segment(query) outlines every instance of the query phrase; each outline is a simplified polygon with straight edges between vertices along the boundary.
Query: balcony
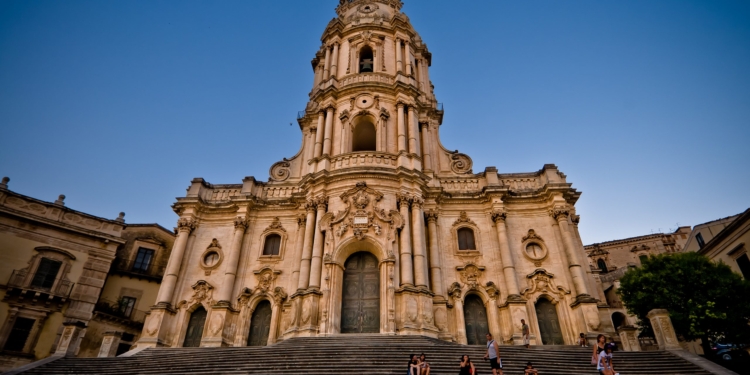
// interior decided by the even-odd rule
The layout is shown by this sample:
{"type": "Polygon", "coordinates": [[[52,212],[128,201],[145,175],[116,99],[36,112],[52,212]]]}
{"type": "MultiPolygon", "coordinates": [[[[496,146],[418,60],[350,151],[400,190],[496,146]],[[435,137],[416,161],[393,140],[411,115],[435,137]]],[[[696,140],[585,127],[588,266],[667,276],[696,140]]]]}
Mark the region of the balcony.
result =
{"type": "Polygon", "coordinates": [[[66,301],[72,290],[74,283],[61,277],[56,278],[52,281],[48,280],[38,283],[34,282],[34,275],[25,270],[14,270],[11,275],[7,285],[7,292],[3,301],[15,300],[19,303],[35,305],[43,305],[47,307],[55,307],[58,311],[66,301]]]}
{"type": "Polygon", "coordinates": [[[142,328],[146,316],[146,312],[141,310],[133,309],[128,310],[122,304],[117,301],[113,301],[106,299],[100,299],[96,304],[94,310],[96,317],[100,319],[114,322],[140,329],[142,328]]]}
{"type": "Polygon", "coordinates": [[[153,262],[144,267],[140,264],[136,264],[135,260],[117,259],[114,264],[113,271],[119,274],[131,277],[143,279],[160,283],[165,271],[166,266],[166,262],[158,263],[153,262]]]}

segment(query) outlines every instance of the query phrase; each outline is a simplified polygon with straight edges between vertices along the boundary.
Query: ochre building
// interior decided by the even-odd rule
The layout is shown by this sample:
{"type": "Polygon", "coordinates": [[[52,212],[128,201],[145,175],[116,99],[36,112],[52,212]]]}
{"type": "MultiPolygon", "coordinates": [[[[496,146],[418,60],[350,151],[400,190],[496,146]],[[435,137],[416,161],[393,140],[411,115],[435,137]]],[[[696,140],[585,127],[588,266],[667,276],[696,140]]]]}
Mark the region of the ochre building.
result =
{"type": "Polygon", "coordinates": [[[177,234],[155,305],[151,308],[137,347],[226,346],[264,345],[293,337],[372,333],[387,335],[422,335],[462,343],[483,343],[487,331],[506,344],[521,344],[521,318],[529,322],[533,344],[574,344],[580,332],[592,338],[601,332],[615,335],[600,285],[596,281],[579,235],[575,204],[580,195],[553,164],[529,173],[499,173],[494,166],[475,172],[468,154],[447,149],[438,138],[444,110],[435,97],[429,71],[432,56],[396,0],[342,0],[323,33],[321,47],[312,60],[314,82],[306,110],[297,117],[303,141],[297,154],[271,165],[267,182],[248,177],[236,184],[211,184],[198,177],[172,207],[178,215],[177,234]]]}

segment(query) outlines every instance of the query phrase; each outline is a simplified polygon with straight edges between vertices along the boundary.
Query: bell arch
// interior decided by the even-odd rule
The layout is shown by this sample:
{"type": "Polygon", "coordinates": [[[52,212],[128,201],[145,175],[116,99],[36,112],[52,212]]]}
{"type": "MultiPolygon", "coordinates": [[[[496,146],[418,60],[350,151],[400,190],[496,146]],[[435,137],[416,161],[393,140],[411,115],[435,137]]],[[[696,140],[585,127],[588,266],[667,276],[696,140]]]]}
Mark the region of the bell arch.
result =
{"type": "Polygon", "coordinates": [[[359,50],[358,57],[359,57],[358,62],[358,73],[374,72],[374,52],[373,48],[366,44],[359,50]]]}

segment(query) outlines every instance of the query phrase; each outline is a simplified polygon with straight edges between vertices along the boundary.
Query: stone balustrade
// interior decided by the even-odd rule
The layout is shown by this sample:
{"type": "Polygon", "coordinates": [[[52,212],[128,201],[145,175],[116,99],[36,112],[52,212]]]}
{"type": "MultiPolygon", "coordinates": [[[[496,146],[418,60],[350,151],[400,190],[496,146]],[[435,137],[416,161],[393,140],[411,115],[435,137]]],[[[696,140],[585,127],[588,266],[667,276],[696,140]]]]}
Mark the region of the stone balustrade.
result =
{"type": "Polygon", "coordinates": [[[340,82],[340,87],[344,87],[351,84],[367,82],[375,82],[387,84],[393,84],[393,77],[387,74],[381,73],[360,73],[344,77],[340,82]]]}
{"type": "Polygon", "coordinates": [[[397,157],[396,155],[379,152],[355,152],[337,156],[331,159],[331,170],[343,169],[344,168],[365,166],[384,167],[395,168],[397,165],[397,157]]]}
{"type": "Polygon", "coordinates": [[[440,184],[444,190],[449,191],[475,191],[479,190],[483,187],[482,181],[478,179],[441,179],[440,184]]]}
{"type": "Polygon", "coordinates": [[[537,177],[529,177],[527,178],[505,178],[501,180],[503,185],[509,186],[511,190],[517,191],[522,190],[533,190],[537,189],[541,187],[541,180],[537,177]]]}
{"type": "Polygon", "coordinates": [[[301,190],[297,187],[287,186],[267,186],[263,188],[263,198],[267,199],[276,198],[288,198],[292,196],[292,195],[301,190]]]}

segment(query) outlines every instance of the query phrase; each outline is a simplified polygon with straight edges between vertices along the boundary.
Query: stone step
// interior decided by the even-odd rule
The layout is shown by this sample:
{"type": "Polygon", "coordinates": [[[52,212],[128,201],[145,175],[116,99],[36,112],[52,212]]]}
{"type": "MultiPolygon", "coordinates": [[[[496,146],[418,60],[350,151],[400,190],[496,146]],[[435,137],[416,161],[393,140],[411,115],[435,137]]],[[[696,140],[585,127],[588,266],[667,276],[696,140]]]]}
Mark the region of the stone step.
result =
{"type": "MultiPolygon", "coordinates": [[[[431,365],[431,375],[454,374],[458,372],[459,356],[469,354],[481,374],[490,374],[489,364],[482,360],[486,347],[479,345],[463,345],[417,336],[351,335],[342,335],[333,337],[295,338],[264,347],[216,348],[155,348],[144,350],[130,357],[104,358],[64,358],[25,372],[25,374],[111,374],[116,375],[159,374],[331,374],[355,372],[359,375],[382,374],[404,374],[409,354],[425,353],[431,365]]],[[[542,374],[576,375],[597,374],[595,367],[589,364],[592,349],[572,346],[541,346],[526,348],[515,346],[501,346],[501,351],[506,375],[521,374],[527,361],[532,361],[542,374]]],[[[614,363],[617,370],[627,375],[709,374],[700,368],[668,352],[616,352],[614,363]]]]}

